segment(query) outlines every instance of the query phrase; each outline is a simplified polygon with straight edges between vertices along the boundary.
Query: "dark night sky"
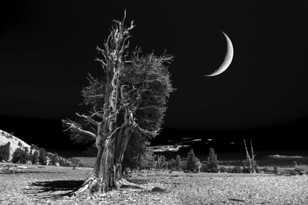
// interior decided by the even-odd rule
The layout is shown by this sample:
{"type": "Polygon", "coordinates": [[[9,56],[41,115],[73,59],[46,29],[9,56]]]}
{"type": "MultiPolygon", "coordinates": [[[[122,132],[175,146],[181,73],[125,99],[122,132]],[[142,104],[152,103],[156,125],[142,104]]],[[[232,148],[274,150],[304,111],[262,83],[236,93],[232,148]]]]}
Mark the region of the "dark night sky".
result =
{"type": "Polygon", "coordinates": [[[86,73],[95,72],[99,67],[93,60],[96,56],[95,46],[102,43],[110,29],[112,19],[120,19],[126,7],[128,18],[135,21],[136,27],[133,31],[132,45],[140,45],[146,53],[155,50],[158,54],[165,50],[175,56],[175,62],[170,66],[173,82],[178,91],[170,98],[165,127],[181,129],[216,130],[239,130],[284,125],[308,118],[308,98],[306,92],[308,86],[306,57],[308,45],[307,36],[308,3],[297,0],[297,4],[256,6],[256,0],[222,1],[167,1],[142,1],[138,2],[126,1],[92,1],[26,0],[9,2],[0,6],[0,116],[42,118],[55,120],[68,116],[79,110],[78,105],[81,101],[80,90],[86,83],[86,73]],[[235,53],[234,59],[228,70],[220,76],[208,78],[203,75],[216,69],[224,58],[226,46],[222,31],[226,32],[233,42],[235,53]]]}

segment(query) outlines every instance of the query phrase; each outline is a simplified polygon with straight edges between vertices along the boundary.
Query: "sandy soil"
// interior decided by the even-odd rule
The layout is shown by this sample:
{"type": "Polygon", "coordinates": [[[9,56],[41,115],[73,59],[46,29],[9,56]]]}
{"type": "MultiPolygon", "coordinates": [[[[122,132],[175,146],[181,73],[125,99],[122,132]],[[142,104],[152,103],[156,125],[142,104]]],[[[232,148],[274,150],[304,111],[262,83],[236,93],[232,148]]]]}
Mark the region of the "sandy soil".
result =
{"type": "Polygon", "coordinates": [[[182,204],[186,205],[195,204],[257,204],[308,204],[308,175],[294,176],[280,176],[265,174],[228,174],[220,173],[216,174],[204,173],[195,174],[179,172],[155,171],[144,171],[133,173],[131,181],[142,185],[146,188],[142,190],[131,187],[122,189],[118,191],[113,191],[103,195],[101,194],[91,196],[87,194],[83,194],[77,197],[69,197],[64,195],[81,184],[83,179],[88,175],[91,169],[87,168],[78,168],[74,170],[68,167],[29,166],[31,167],[16,169],[14,174],[12,171],[0,172],[0,204],[102,204],[171,204],[182,204]],[[153,187],[159,187],[163,190],[152,190],[153,187]]]}

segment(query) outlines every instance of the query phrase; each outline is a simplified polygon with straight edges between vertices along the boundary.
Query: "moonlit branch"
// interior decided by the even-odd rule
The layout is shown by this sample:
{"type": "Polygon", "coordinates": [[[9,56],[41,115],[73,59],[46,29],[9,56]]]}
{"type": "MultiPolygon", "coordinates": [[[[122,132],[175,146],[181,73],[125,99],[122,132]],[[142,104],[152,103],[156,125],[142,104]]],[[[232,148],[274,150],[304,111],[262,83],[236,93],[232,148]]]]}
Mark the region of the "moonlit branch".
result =
{"type": "Polygon", "coordinates": [[[74,132],[77,132],[83,134],[84,134],[91,137],[95,139],[96,137],[97,136],[93,133],[89,131],[82,129],[80,125],[78,125],[78,123],[68,120],[63,120],[63,123],[69,128],[65,129],[67,130],[65,131],[70,130],[74,132]]]}
{"type": "Polygon", "coordinates": [[[94,125],[98,125],[98,122],[96,121],[90,116],[83,114],[76,113],[77,116],[84,119],[94,125]]]}

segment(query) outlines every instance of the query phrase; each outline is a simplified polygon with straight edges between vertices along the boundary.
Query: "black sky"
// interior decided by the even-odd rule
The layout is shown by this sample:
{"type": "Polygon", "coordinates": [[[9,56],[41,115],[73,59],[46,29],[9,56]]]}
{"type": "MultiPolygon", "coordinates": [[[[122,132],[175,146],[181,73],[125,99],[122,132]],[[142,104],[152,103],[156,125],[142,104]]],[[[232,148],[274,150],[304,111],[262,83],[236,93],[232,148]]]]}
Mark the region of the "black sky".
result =
{"type": "Polygon", "coordinates": [[[135,20],[136,27],[133,31],[132,45],[140,45],[146,53],[154,50],[158,54],[166,50],[175,56],[175,62],[170,66],[173,82],[177,90],[170,99],[165,126],[170,128],[208,130],[244,129],[292,123],[299,119],[308,117],[308,98],[306,92],[308,85],[306,55],[308,46],[307,35],[308,4],[303,1],[297,1],[297,4],[256,6],[256,0],[222,1],[136,1],[91,1],[27,0],[23,1],[8,1],[0,7],[0,116],[58,119],[68,116],[79,110],[81,88],[86,84],[86,74],[100,68],[93,60],[96,56],[95,47],[103,42],[109,31],[113,19],[120,19],[126,7],[129,20],[135,20]],[[203,75],[216,69],[223,60],[226,47],[224,38],[221,31],[227,32],[233,42],[235,53],[234,59],[228,70],[220,76],[208,78],[203,75]]]}

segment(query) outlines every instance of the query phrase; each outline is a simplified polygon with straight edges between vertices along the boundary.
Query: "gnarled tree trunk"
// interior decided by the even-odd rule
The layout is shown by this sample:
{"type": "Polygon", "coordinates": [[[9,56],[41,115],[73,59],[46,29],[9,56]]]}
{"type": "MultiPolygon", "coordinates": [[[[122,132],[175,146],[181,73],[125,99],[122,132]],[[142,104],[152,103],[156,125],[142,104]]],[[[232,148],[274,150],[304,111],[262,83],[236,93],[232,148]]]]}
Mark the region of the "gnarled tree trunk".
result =
{"type": "Polygon", "coordinates": [[[173,89],[170,82],[167,68],[163,66],[163,62],[169,62],[173,57],[155,57],[153,54],[141,59],[137,51],[132,58],[127,60],[128,55],[126,51],[128,47],[129,32],[134,26],[132,21],[129,27],[124,26],[125,16],[122,21],[117,21],[106,41],[103,48],[97,48],[101,58],[95,59],[101,63],[103,70],[103,75],[98,79],[89,77],[90,85],[83,90],[83,96],[85,99],[85,104],[92,106],[88,114],[75,114],[84,121],[84,124],[68,120],[63,120],[64,123],[72,133],[83,136],[85,135],[95,140],[97,149],[97,156],[95,166],[92,174],[75,194],[88,190],[91,192],[106,192],[124,185],[136,185],[128,182],[122,178],[122,160],[132,133],[138,132],[140,134],[147,136],[156,136],[159,131],[165,111],[166,100],[173,89]],[[143,122],[141,127],[135,115],[140,115],[141,122],[143,122]]]}
{"type": "Polygon", "coordinates": [[[93,170],[93,174],[89,178],[83,185],[76,193],[77,194],[84,191],[88,189],[91,193],[96,192],[107,192],[113,189],[118,189],[122,185],[126,185],[129,183],[122,178],[122,162],[127,146],[128,142],[130,138],[130,127],[126,127],[121,129],[112,136],[102,141],[101,138],[98,138],[96,146],[98,150],[94,169],[93,170]]]}

